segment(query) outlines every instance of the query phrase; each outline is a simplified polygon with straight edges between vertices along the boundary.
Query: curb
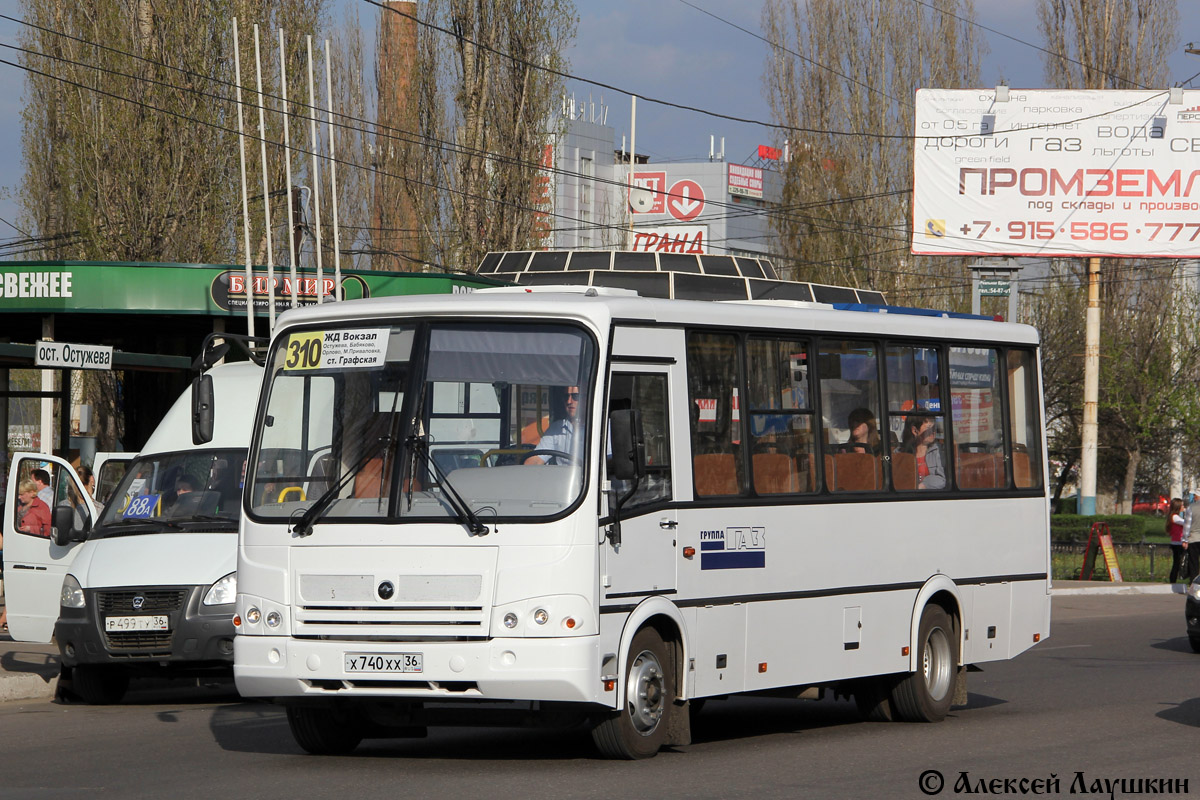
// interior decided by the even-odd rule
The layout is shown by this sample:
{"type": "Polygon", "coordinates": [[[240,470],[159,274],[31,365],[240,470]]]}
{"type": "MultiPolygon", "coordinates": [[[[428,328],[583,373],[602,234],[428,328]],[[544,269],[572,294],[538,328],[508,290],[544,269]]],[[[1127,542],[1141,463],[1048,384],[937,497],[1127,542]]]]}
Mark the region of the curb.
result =
{"type": "Polygon", "coordinates": [[[1131,583],[1129,584],[1102,582],[1094,585],[1075,585],[1060,587],[1051,587],[1051,596],[1074,595],[1119,595],[1142,594],[1176,594],[1182,596],[1187,595],[1183,584],[1156,584],[1145,583],[1139,584],[1131,583]]]}
{"type": "Polygon", "coordinates": [[[47,679],[37,674],[29,673],[0,672],[0,703],[22,701],[49,699],[55,696],[57,688],[57,677],[47,679]]]}

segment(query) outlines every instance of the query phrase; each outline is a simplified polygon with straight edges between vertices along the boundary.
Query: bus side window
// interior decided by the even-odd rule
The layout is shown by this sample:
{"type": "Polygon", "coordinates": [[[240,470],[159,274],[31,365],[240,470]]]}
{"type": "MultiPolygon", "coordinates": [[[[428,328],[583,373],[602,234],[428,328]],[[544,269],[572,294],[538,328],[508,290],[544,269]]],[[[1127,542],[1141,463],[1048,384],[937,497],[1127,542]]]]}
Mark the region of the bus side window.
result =
{"type": "MultiPolygon", "coordinates": [[[[667,402],[667,375],[658,373],[613,373],[610,394],[609,410],[634,409],[641,412],[647,464],[646,475],[642,478],[634,495],[626,505],[628,509],[672,499],[672,483],[669,413],[667,402]]],[[[622,491],[627,491],[629,487],[617,487],[622,491]]]]}
{"type": "Polygon", "coordinates": [[[878,376],[878,349],[876,343],[865,341],[837,341],[827,340],[820,343],[817,361],[817,374],[821,403],[826,487],[833,492],[876,491],[883,489],[882,457],[884,446],[879,430],[880,387],[878,376]]]}
{"type": "Polygon", "coordinates": [[[746,467],[742,447],[742,426],[737,385],[741,371],[740,354],[737,337],[729,334],[692,332],[687,337],[688,395],[692,415],[691,424],[694,488],[696,497],[741,494],[746,467]]]}
{"type": "Polygon", "coordinates": [[[1014,487],[1019,488],[1036,488],[1042,486],[1039,400],[1036,382],[1037,370],[1033,352],[1021,350],[1010,350],[1007,355],[1007,389],[1009,397],[1009,417],[1012,454],[1012,468],[1014,487]]]}

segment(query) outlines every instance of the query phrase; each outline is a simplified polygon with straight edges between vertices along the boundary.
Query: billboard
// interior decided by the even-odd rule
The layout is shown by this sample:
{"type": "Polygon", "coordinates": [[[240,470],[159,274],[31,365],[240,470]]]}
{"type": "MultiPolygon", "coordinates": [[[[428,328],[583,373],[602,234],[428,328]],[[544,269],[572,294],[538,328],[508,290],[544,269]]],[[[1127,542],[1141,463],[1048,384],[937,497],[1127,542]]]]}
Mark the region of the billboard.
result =
{"type": "Polygon", "coordinates": [[[944,255],[1175,257],[1200,257],[1200,91],[1183,91],[1173,104],[1168,91],[1068,90],[1010,90],[1007,102],[994,91],[922,89],[917,92],[914,150],[914,194],[911,250],[917,254],[944,255]]]}

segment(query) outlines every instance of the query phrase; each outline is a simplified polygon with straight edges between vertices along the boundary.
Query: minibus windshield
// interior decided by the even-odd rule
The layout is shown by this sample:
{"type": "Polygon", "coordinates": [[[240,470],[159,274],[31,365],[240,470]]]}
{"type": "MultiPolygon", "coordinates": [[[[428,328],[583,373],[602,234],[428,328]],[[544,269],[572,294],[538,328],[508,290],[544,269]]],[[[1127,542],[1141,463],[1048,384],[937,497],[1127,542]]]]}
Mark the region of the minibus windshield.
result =
{"type": "Polygon", "coordinates": [[[214,449],[176,452],[140,456],[129,466],[122,480],[103,509],[92,535],[96,537],[180,530],[195,531],[201,530],[236,531],[247,453],[245,449],[214,449]]]}
{"type": "Polygon", "coordinates": [[[467,521],[468,530],[499,519],[543,518],[560,514],[576,501],[583,487],[589,401],[594,381],[595,343],[581,328],[564,324],[416,322],[330,326],[318,331],[292,330],[277,339],[268,366],[266,407],[251,465],[249,511],[256,518],[303,522],[304,532],[321,521],[359,522],[405,520],[467,521]]]}

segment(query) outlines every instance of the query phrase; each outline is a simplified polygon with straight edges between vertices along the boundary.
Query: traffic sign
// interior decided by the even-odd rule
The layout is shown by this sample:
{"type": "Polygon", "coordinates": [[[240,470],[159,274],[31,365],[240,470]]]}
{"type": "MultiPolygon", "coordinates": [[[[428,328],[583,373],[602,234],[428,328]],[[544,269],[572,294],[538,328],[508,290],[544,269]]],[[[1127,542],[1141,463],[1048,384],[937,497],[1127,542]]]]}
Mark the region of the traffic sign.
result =
{"type": "Polygon", "coordinates": [[[668,212],[675,218],[683,222],[689,222],[695,219],[703,211],[705,203],[705,196],[702,187],[695,181],[688,179],[675,182],[670,189],[666,203],[668,212]]]}

